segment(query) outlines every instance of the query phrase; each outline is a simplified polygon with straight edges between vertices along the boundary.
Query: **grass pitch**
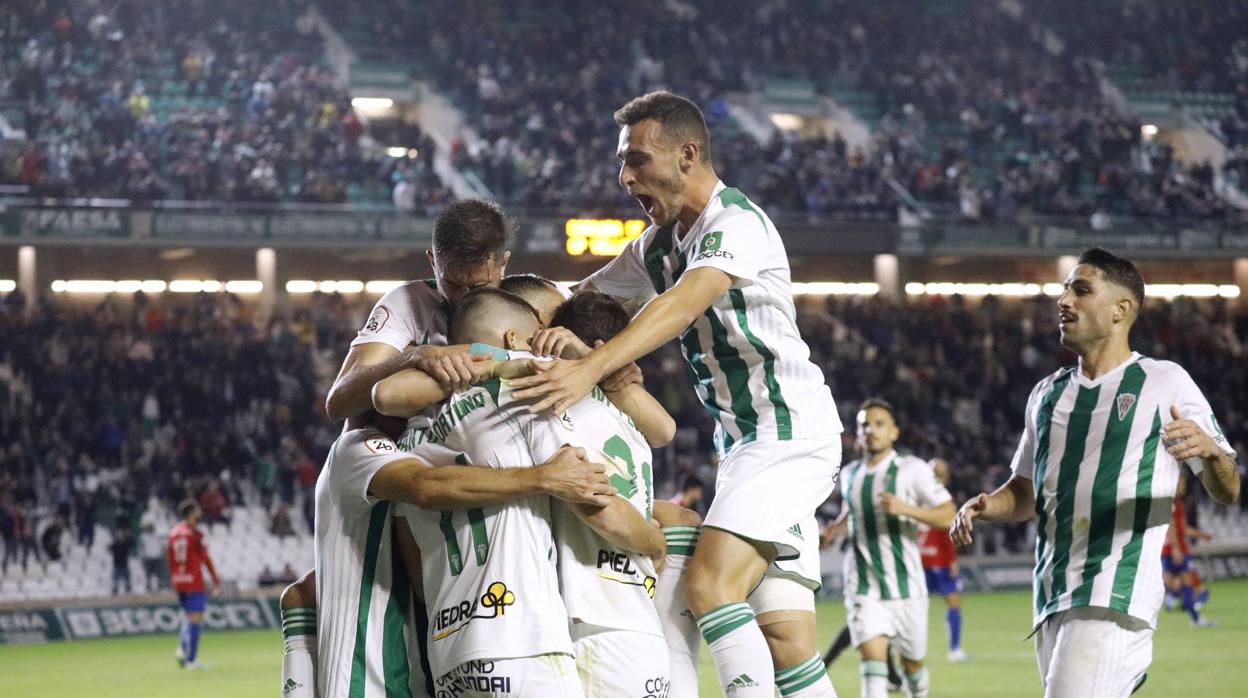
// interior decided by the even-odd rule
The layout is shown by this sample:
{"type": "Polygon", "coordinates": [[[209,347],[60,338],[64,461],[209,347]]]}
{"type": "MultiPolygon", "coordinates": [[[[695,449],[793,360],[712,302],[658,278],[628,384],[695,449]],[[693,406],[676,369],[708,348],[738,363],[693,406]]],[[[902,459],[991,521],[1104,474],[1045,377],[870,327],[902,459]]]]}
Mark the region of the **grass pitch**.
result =
{"type": "MultiPolygon", "coordinates": [[[[200,658],[209,668],[202,672],[179,670],[172,656],[177,639],[170,635],[19,646],[0,646],[0,696],[7,698],[82,698],[203,698],[225,696],[240,698],[279,696],[281,639],[277,631],[203,633],[200,658]]],[[[1040,690],[1032,643],[1024,639],[1029,631],[1029,595],[1024,593],[964,594],[964,646],[973,661],[960,665],[945,661],[944,603],[938,598],[931,600],[929,661],[933,697],[1037,696],[1040,690]]],[[[1204,698],[1248,695],[1248,581],[1215,582],[1207,615],[1219,623],[1216,628],[1194,629],[1181,612],[1163,612],[1155,638],[1154,657],[1147,683],[1137,696],[1200,696],[1204,698]]],[[[858,662],[851,650],[832,667],[831,678],[840,695],[847,698],[858,695],[858,662]]],[[[825,646],[844,623],[844,611],[839,601],[819,604],[819,642],[825,646]]],[[[701,673],[702,696],[719,696],[713,667],[704,651],[701,673]]]]}

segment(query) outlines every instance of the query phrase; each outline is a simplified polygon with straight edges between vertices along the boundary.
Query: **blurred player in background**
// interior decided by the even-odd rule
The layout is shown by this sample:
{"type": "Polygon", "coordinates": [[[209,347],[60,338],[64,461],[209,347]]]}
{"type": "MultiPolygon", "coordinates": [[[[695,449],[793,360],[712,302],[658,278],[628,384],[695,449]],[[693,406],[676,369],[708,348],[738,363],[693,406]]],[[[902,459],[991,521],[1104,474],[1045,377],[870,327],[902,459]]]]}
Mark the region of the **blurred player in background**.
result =
{"type": "Polygon", "coordinates": [[[178,510],[182,520],[172,528],[168,536],[167,555],[171,578],[171,584],[178,597],[185,615],[175,656],[180,666],[189,669],[200,669],[204,666],[198,662],[198,652],[201,629],[206,603],[203,568],[207,568],[212,580],[212,594],[217,595],[220,587],[220,580],[203,541],[203,534],[195,527],[203,516],[199,506],[192,499],[180,503],[178,510]]]}
{"type": "Polygon", "coordinates": [[[890,642],[901,659],[906,691],[913,698],[926,698],[931,683],[923,661],[926,651],[928,624],[928,593],[918,546],[918,524],[945,531],[956,513],[951,496],[926,462],[911,456],[902,456],[893,449],[900,433],[890,403],[877,399],[865,400],[857,416],[860,458],[845,465],[841,482],[844,510],[832,528],[833,535],[847,530],[851,540],[851,553],[846,555],[844,570],[845,605],[852,643],[860,651],[863,698],[886,697],[890,642]]]}
{"type": "MultiPolygon", "coordinates": [[[[949,662],[967,662],[968,657],[961,647],[962,618],[960,600],[962,585],[957,560],[957,551],[947,530],[920,526],[920,552],[929,594],[938,594],[944,597],[946,605],[946,626],[949,644],[947,656],[949,662]]],[[[949,467],[945,459],[935,458],[929,462],[939,482],[947,487],[950,477],[949,467]]]]}
{"type": "Polygon", "coordinates": [[[1096,247],[1083,253],[1065,281],[1057,306],[1061,344],[1078,354],[1078,365],[1061,369],[1037,383],[1028,399],[1022,436],[1012,464],[1012,477],[995,492],[979,494],[961,507],[951,534],[956,545],[970,545],[975,520],[1021,522],[1037,517],[1033,615],[1038,666],[1046,697],[1127,696],[1144,683],[1152,657],[1153,633],[1164,596],[1160,555],[1182,464],[1197,474],[1213,499],[1225,505],[1236,501],[1240,487],[1234,451],[1219,427],[1208,402],[1187,372],[1174,362],[1151,359],[1131,351],[1127,337],[1145,299],[1145,281],[1132,263],[1096,247]]]}
{"type": "Polygon", "coordinates": [[[788,259],[780,235],[765,214],[740,191],[726,186],[715,172],[705,119],[694,102],[667,92],[653,92],[630,101],[613,115],[621,128],[617,154],[621,162],[619,182],[640,204],[653,223],[625,251],[581,284],[581,288],[601,291],[626,301],[648,301],[624,331],[582,359],[562,359],[531,377],[514,380],[517,398],[534,400],[532,409],[563,412],[616,370],[679,336],[699,397],[717,421],[716,442],[720,457],[715,495],[686,576],[686,598],[711,649],[722,689],[737,696],[771,696],[778,686],[783,696],[835,696],[816,647],[813,591],[820,583],[815,510],[833,490],[840,461],[840,424],[831,395],[796,326],[788,259]]]}
{"type": "Polygon", "coordinates": [[[1187,479],[1184,475],[1179,481],[1173,503],[1170,526],[1162,550],[1163,579],[1167,590],[1167,596],[1174,596],[1181,602],[1181,606],[1189,615],[1195,627],[1213,627],[1214,623],[1201,615],[1201,609],[1208,597],[1208,589],[1204,588],[1197,573],[1192,566],[1188,539],[1211,540],[1212,536],[1205,532],[1188,526],[1186,510],[1183,503],[1187,479]]]}

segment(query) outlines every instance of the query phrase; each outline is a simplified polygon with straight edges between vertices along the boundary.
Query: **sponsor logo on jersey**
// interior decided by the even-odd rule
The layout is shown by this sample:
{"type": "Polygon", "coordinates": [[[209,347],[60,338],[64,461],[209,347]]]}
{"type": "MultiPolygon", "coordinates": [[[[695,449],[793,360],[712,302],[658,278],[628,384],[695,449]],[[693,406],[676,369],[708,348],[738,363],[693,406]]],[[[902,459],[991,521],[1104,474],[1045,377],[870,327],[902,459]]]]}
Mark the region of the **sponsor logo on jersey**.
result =
{"type": "Polygon", "coordinates": [[[743,673],[723,688],[725,695],[731,695],[735,694],[737,690],[745,688],[758,686],[758,683],[753,680],[748,674],[743,673]]]}
{"type": "Polygon", "coordinates": [[[370,315],[363,329],[364,333],[376,333],[382,329],[390,317],[390,312],[385,306],[379,305],[373,311],[370,315]]]}
{"type": "Polygon", "coordinates": [[[735,258],[732,253],[722,250],[714,250],[716,251],[704,252],[697,255],[694,259],[695,262],[710,258],[722,258],[727,260],[731,260],[735,258]]]}
{"type": "Polygon", "coordinates": [[[666,678],[661,676],[648,679],[645,683],[645,692],[642,698],[667,698],[670,690],[670,681],[666,678]]]}
{"type": "Polygon", "coordinates": [[[703,236],[698,245],[698,254],[693,261],[698,261],[713,257],[718,257],[726,259],[732,259],[735,257],[729,252],[721,250],[723,233],[720,231],[714,231],[703,236]]]}
{"type": "Polygon", "coordinates": [[[285,696],[298,689],[303,687],[303,684],[297,682],[292,678],[288,678],[282,689],[282,695],[285,696]]]}
{"type": "Polygon", "coordinates": [[[597,562],[598,576],[603,579],[629,585],[642,587],[650,598],[654,597],[655,592],[656,578],[649,575],[643,575],[641,571],[633,565],[633,560],[628,554],[614,550],[599,549],[597,556],[597,562]]]}
{"type": "Polygon", "coordinates": [[[518,596],[503,582],[495,581],[488,586],[486,592],[479,599],[467,600],[440,610],[430,618],[432,625],[432,638],[435,642],[446,638],[461,630],[474,620],[489,620],[504,616],[506,608],[515,604],[518,596]]]}
{"type": "Polygon", "coordinates": [[[470,692],[497,696],[511,694],[511,677],[495,673],[496,667],[495,662],[486,660],[471,660],[456,667],[436,680],[436,698],[453,698],[470,692]]]}
{"type": "Polygon", "coordinates": [[[1117,396],[1116,402],[1117,414],[1118,421],[1122,421],[1126,418],[1137,399],[1136,395],[1128,393],[1117,396]]]}
{"type": "Polygon", "coordinates": [[[800,540],[804,540],[800,527],[800,524],[795,524],[786,529],[790,534],[796,537],[800,540]]]}

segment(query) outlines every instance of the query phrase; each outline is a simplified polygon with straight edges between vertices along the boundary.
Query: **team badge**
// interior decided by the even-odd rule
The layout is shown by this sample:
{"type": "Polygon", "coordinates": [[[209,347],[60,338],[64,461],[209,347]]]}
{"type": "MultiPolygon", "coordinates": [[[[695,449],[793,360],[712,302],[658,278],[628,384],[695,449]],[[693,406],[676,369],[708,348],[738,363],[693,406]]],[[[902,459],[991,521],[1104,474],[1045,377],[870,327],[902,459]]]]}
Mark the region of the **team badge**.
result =
{"type": "Polygon", "coordinates": [[[1118,395],[1116,400],[1117,416],[1119,421],[1124,420],[1137,400],[1137,395],[1127,393],[1127,394],[1118,395]]]}

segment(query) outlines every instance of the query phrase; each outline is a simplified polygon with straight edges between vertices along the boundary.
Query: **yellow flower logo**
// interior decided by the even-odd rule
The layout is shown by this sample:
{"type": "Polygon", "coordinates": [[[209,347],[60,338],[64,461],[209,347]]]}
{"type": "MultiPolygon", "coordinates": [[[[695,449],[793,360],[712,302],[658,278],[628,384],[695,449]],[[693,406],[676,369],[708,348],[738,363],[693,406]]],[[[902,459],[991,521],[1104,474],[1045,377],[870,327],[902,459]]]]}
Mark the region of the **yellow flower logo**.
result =
{"type": "Polygon", "coordinates": [[[656,578],[648,576],[644,580],[644,588],[649,597],[653,599],[655,595],[656,587],[656,578]]]}
{"type": "Polygon", "coordinates": [[[488,588],[486,593],[481,599],[481,605],[486,608],[495,608],[495,617],[503,615],[505,607],[515,604],[515,597],[514,593],[507,589],[503,582],[494,582],[488,588]]]}

